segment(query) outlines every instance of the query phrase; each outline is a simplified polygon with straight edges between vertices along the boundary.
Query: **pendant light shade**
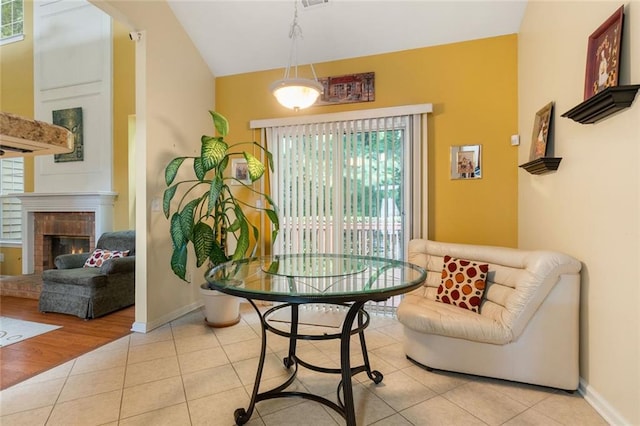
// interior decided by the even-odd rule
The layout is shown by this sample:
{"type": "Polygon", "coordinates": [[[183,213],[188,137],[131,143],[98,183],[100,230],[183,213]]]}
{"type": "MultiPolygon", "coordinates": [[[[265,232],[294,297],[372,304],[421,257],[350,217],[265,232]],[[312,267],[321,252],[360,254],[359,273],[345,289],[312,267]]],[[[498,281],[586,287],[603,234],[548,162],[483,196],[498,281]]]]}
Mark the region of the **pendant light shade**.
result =
{"type": "Polygon", "coordinates": [[[294,4],[294,18],[290,29],[289,36],[291,40],[291,45],[288,65],[285,69],[284,78],[271,84],[271,91],[281,105],[289,109],[298,110],[307,108],[314,104],[323,91],[323,86],[318,81],[312,64],[309,65],[314,79],[302,78],[298,76],[297,51],[297,39],[302,36],[302,32],[301,28],[297,22],[297,0],[294,4]]]}
{"type": "Polygon", "coordinates": [[[285,107],[290,109],[297,110],[307,108],[314,104],[322,92],[324,87],[318,81],[309,79],[299,78],[289,78],[280,80],[272,84],[271,90],[279,103],[285,107]]]}

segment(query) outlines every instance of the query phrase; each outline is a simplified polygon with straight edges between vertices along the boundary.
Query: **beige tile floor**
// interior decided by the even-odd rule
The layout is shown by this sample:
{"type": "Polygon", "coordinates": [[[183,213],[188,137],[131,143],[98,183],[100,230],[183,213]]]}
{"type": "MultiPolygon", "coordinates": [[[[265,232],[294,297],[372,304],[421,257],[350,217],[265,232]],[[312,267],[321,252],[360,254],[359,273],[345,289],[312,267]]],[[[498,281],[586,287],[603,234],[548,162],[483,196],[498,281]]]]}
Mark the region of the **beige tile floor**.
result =
{"type": "MultiPolygon", "coordinates": [[[[243,307],[242,322],[230,328],[212,329],[204,325],[202,312],[194,312],[147,334],[134,333],[12,387],[0,392],[0,422],[3,426],[18,425],[110,425],[232,425],[234,409],[248,405],[260,347],[260,329],[257,316],[248,305],[243,307]]],[[[363,373],[355,377],[354,388],[358,425],[602,425],[607,423],[579,395],[545,388],[452,373],[429,372],[405,359],[400,341],[403,330],[395,319],[372,316],[372,324],[366,332],[371,363],[386,376],[381,384],[375,386],[363,373]]],[[[248,425],[340,425],[345,423],[336,412],[320,404],[297,398],[282,398],[259,403],[248,425]]],[[[286,339],[270,334],[268,340],[268,356],[263,375],[262,390],[280,384],[287,373],[281,362],[287,348],[286,339]]],[[[300,367],[294,388],[323,395],[335,401],[337,376],[311,372],[300,367]]],[[[298,353],[301,358],[313,363],[337,368],[339,359],[337,341],[299,343],[298,353]]],[[[361,355],[356,349],[352,355],[356,360],[361,355]]]]}

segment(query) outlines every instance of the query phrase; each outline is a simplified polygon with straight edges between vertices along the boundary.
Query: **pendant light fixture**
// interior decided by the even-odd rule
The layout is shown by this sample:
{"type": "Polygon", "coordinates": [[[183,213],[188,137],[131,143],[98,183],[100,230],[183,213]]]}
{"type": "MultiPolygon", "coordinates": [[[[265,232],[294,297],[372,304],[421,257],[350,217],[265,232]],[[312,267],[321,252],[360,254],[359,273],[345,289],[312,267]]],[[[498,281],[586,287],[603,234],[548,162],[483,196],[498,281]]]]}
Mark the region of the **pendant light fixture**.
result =
{"type": "Polygon", "coordinates": [[[279,103],[285,107],[296,111],[302,109],[309,107],[314,104],[319,96],[323,91],[323,86],[317,81],[317,77],[312,64],[310,64],[311,70],[313,75],[313,79],[302,78],[298,76],[298,69],[297,46],[298,37],[302,37],[302,30],[297,21],[297,0],[294,3],[294,18],[289,33],[289,37],[291,40],[291,45],[289,57],[289,61],[284,73],[284,78],[275,82],[271,86],[271,90],[279,103]]]}

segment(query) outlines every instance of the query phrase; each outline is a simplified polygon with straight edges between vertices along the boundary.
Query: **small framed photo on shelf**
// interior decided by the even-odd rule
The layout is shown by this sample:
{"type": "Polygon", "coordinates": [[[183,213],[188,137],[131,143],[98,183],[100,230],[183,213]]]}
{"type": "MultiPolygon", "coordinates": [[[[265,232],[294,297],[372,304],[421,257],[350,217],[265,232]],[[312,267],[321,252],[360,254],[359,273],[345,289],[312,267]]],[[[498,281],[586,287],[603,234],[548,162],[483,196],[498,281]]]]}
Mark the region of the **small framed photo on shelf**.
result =
{"type": "Polygon", "coordinates": [[[621,6],[594,32],[590,36],[588,40],[587,57],[584,92],[584,101],[607,88],[618,85],[619,75],[622,31],[624,13],[624,6],[621,6]]]}
{"type": "Polygon", "coordinates": [[[482,177],[481,158],[481,145],[461,145],[459,146],[451,146],[451,179],[478,179],[482,177]]]}
{"type": "Polygon", "coordinates": [[[231,182],[232,185],[242,185],[240,184],[251,185],[252,183],[249,174],[247,161],[244,158],[240,159],[231,159],[231,171],[233,180],[231,182]]]}
{"type": "Polygon", "coordinates": [[[551,123],[551,119],[553,110],[553,102],[550,102],[536,113],[534,122],[531,147],[530,156],[530,161],[532,161],[546,156],[547,146],[549,139],[549,135],[551,123]]]}

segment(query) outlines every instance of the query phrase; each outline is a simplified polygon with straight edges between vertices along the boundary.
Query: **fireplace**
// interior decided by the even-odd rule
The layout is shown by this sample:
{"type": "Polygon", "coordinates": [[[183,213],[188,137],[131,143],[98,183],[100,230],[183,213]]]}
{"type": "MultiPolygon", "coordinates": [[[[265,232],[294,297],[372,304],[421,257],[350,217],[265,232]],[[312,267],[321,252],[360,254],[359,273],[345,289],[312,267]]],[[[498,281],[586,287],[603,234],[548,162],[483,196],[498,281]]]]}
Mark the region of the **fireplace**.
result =
{"type": "Polygon", "coordinates": [[[70,240],[84,241],[82,247],[86,252],[95,247],[95,214],[91,212],[35,212],[34,217],[34,273],[40,274],[43,270],[55,268],[54,263],[56,254],[66,254],[71,252],[70,240]]]}
{"type": "Polygon", "coordinates": [[[57,236],[50,236],[49,238],[51,246],[51,253],[54,260],[58,255],[69,254],[80,254],[89,252],[90,248],[90,236],[67,236],[59,235],[57,236]]]}
{"type": "Polygon", "coordinates": [[[113,231],[113,208],[117,193],[96,192],[95,193],[26,193],[17,195],[22,204],[23,234],[23,274],[40,274],[43,270],[53,268],[55,255],[52,251],[53,239],[63,237],[88,240],[88,249],[85,241],[83,250],[93,250],[97,240],[104,232],[113,231]]]}
{"type": "Polygon", "coordinates": [[[48,235],[44,235],[43,240],[43,247],[42,270],[55,269],[55,258],[60,255],[69,254],[78,254],[90,252],[90,243],[91,239],[89,235],[85,236],[48,235]]]}

